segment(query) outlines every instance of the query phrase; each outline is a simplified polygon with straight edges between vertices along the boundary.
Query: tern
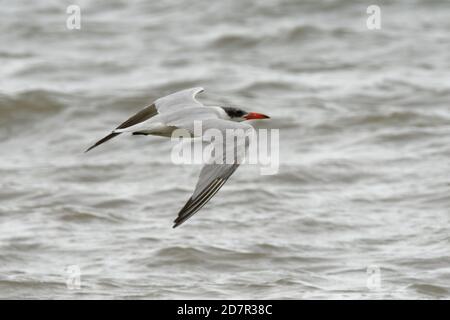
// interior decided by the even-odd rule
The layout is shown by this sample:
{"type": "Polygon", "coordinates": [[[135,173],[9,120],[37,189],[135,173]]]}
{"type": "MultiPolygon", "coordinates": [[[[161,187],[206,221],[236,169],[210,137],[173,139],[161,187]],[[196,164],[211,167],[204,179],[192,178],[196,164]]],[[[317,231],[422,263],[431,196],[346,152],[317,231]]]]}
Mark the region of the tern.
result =
{"type": "MultiPolygon", "coordinates": [[[[206,106],[197,100],[196,96],[205,90],[199,87],[179,91],[158,99],[121,124],[109,134],[84,151],[87,152],[94,148],[123,133],[130,133],[134,135],[152,135],[168,137],[177,129],[185,129],[195,138],[194,122],[201,121],[203,129],[213,128],[219,130],[225,136],[225,130],[248,130],[253,128],[247,123],[241,123],[248,120],[266,119],[270,116],[255,112],[247,112],[239,108],[219,106],[206,106]]],[[[202,168],[193,194],[180,211],[174,222],[173,228],[179,226],[191,217],[203,207],[218,191],[239,166],[241,154],[235,157],[233,163],[224,162],[218,163],[207,163],[202,168]]],[[[225,145],[223,149],[223,159],[225,159],[225,154],[231,150],[225,145]]],[[[248,140],[246,140],[244,148],[248,148],[248,140]]],[[[228,147],[236,152],[236,146],[228,147]]]]}

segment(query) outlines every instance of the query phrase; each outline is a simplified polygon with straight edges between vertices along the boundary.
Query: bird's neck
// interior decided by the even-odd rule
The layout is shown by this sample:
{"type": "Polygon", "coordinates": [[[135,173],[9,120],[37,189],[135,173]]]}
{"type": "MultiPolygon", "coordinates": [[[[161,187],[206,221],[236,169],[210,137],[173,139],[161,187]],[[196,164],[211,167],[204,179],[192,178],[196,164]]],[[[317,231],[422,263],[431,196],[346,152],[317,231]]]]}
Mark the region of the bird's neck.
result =
{"type": "Polygon", "coordinates": [[[210,108],[211,108],[218,114],[220,118],[225,120],[229,120],[231,119],[224,109],[222,107],[218,106],[210,106],[210,108]]]}

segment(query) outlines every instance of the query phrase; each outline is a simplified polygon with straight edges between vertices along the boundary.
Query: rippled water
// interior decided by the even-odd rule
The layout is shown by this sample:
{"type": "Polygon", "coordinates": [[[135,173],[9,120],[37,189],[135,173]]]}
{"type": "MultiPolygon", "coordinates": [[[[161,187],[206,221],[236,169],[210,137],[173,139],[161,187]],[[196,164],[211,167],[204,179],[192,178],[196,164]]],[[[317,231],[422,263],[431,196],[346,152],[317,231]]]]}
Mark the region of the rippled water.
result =
{"type": "Polygon", "coordinates": [[[369,31],[366,27],[366,3],[346,0],[310,1],[286,0],[260,1],[73,1],[81,7],[81,30],[66,29],[66,8],[72,1],[1,2],[0,37],[0,298],[220,298],[450,298],[450,178],[450,40],[449,1],[381,1],[382,30],[369,31]],[[172,230],[172,221],[193,190],[199,166],[176,166],[170,162],[171,145],[164,138],[135,136],[118,138],[86,155],[83,150],[142,107],[162,95],[193,86],[203,86],[207,90],[200,98],[204,103],[231,104],[268,114],[274,119],[259,126],[281,129],[280,171],[277,175],[261,176],[256,166],[241,167],[212,201],[182,227],[172,230]],[[71,265],[81,268],[81,290],[69,290],[66,285],[71,265]]]}

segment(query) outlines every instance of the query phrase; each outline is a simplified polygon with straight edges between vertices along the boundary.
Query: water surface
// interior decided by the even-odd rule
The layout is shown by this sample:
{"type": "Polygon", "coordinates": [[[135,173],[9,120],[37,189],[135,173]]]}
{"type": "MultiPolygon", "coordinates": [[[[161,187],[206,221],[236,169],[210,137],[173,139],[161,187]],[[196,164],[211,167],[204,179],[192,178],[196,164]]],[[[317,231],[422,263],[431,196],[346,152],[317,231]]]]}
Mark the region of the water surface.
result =
{"type": "Polygon", "coordinates": [[[76,1],[81,8],[81,30],[66,29],[68,1],[18,1],[3,3],[0,18],[0,237],[0,299],[15,298],[223,299],[360,298],[450,298],[449,210],[450,206],[450,80],[449,3],[445,1],[381,1],[382,30],[370,31],[366,26],[368,3],[343,0],[313,1],[276,0],[270,1],[76,1]],[[120,137],[86,155],[83,150],[139,109],[159,97],[192,86],[203,86],[207,90],[200,98],[204,103],[234,105],[271,115],[272,120],[259,126],[280,129],[280,170],[277,175],[261,176],[256,166],[241,167],[212,201],[182,227],[172,230],[172,221],[195,187],[199,166],[176,166],[170,162],[171,143],[156,137],[120,137]],[[67,289],[68,267],[76,265],[81,270],[81,290],[67,289]],[[368,270],[380,270],[380,287],[370,285],[368,270]]]}

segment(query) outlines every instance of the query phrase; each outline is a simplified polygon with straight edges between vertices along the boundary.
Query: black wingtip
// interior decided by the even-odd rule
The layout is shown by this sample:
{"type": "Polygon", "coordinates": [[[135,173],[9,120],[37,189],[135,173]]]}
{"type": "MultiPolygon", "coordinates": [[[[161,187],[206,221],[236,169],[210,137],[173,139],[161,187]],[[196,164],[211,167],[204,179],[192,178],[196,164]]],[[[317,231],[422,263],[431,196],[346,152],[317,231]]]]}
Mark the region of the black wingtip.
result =
{"type": "Polygon", "coordinates": [[[93,145],[87,149],[86,150],[84,153],[86,153],[92,149],[98,146],[115,137],[121,133],[111,132],[113,133],[111,133],[98,141],[93,145]]]}
{"type": "Polygon", "coordinates": [[[83,152],[86,153],[90,151],[90,150],[94,148],[94,146],[92,146],[90,147],[83,152]]]}
{"type": "Polygon", "coordinates": [[[178,217],[173,221],[174,225],[173,224],[172,228],[176,228],[185,222],[186,220],[179,217],[178,217]]]}

